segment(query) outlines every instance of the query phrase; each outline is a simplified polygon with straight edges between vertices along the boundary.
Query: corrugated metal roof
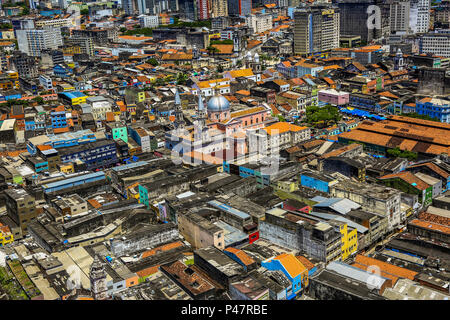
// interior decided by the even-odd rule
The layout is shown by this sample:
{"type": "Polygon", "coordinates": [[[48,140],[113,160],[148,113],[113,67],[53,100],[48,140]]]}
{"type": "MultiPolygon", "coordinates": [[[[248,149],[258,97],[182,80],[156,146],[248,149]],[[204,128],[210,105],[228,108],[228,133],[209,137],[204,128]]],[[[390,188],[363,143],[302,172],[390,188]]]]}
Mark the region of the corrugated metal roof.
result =
{"type": "Polygon", "coordinates": [[[106,176],[105,175],[103,171],[97,171],[99,172],[92,173],[71,178],[59,181],[46,184],[43,187],[47,189],[47,188],[51,188],[60,186],[61,185],[68,184],[80,181],[81,180],[98,177],[102,176],[106,176]]]}
{"type": "Polygon", "coordinates": [[[335,220],[343,222],[347,224],[348,226],[349,227],[357,229],[357,232],[362,233],[364,233],[368,231],[368,228],[365,227],[348,219],[338,216],[340,217],[335,218],[335,220]]]}
{"type": "Polygon", "coordinates": [[[334,261],[329,263],[326,269],[333,271],[345,277],[347,277],[366,284],[371,286],[379,290],[387,279],[387,278],[382,277],[372,273],[367,272],[355,267],[346,264],[341,262],[334,261]]]}
{"type": "Polygon", "coordinates": [[[334,210],[339,213],[344,215],[353,209],[357,209],[361,207],[360,205],[348,199],[344,198],[330,198],[328,199],[323,201],[319,203],[314,205],[314,207],[328,207],[334,210]]]}

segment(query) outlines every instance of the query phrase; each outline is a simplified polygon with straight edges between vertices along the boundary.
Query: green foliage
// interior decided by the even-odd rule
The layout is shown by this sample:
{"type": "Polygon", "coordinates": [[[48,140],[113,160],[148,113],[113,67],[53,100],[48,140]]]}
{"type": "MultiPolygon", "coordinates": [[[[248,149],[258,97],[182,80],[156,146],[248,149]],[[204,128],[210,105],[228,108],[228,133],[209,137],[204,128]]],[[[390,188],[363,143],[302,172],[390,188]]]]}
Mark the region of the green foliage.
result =
{"type": "Polygon", "coordinates": [[[10,107],[14,105],[24,105],[22,106],[26,107],[30,104],[29,103],[27,100],[23,100],[11,99],[12,100],[7,100],[6,104],[10,107]]]}
{"type": "Polygon", "coordinates": [[[211,46],[209,46],[205,49],[210,53],[216,53],[220,51],[217,49],[218,48],[211,46]]]}
{"type": "Polygon", "coordinates": [[[125,35],[130,35],[128,36],[137,35],[152,36],[153,29],[151,28],[136,28],[138,29],[131,30],[127,30],[122,33],[125,35]]]}
{"type": "Polygon", "coordinates": [[[395,148],[386,150],[389,157],[393,157],[395,158],[399,157],[401,158],[405,158],[411,161],[417,159],[418,155],[419,154],[409,151],[402,151],[397,147],[395,148]]]}
{"type": "Polygon", "coordinates": [[[280,122],[284,122],[287,120],[281,115],[277,115],[278,118],[280,122]]]}
{"type": "Polygon", "coordinates": [[[222,73],[224,70],[222,65],[218,65],[217,67],[217,71],[218,73],[222,73]]]}
{"type": "Polygon", "coordinates": [[[188,79],[189,78],[187,74],[183,73],[178,73],[176,80],[178,85],[182,85],[186,84],[186,82],[188,79]]]}
{"type": "Polygon", "coordinates": [[[12,25],[9,23],[1,23],[0,26],[0,30],[5,30],[12,29],[12,25]]]}
{"type": "Polygon", "coordinates": [[[85,16],[89,15],[89,9],[85,8],[87,9],[84,9],[80,10],[80,14],[83,15],[87,15],[85,16]]]}
{"type": "Polygon", "coordinates": [[[30,9],[27,7],[23,7],[23,9],[20,15],[20,16],[24,16],[29,14],[30,13],[30,9]]]}
{"type": "Polygon", "coordinates": [[[325,125],[329,125],[331,123],[336,123],[343,117],[339,113],[338,108],[330,105],[323,106],[325,107],[311,106],[306,108],[306,121],[311,124],[316,126],[321,123],[325,125]]]}
{"type": "Polygon", "coordinates": [[[33,98],[32,100],[36,102],[40,105],[43,104],[44,100],[43,98],[38,96],[38,97],[33,98]]]}
{"type": "Polygon", "coordinates": [[[177,28],[182,27],[187,28],[204,27],[211,28],[211,20],[207,20],[190,22],[180,22],[178,18],[174,18],[174,23],[166,26],[166,27],[173,28],[177,28]]]}
{"type": "Polygon", "coordinates": [[[124,27],[122,27],[118,30],[122,33],[123,33],[127,31],[128,30],[124,27]]]}
{"type": "Polygon", "coordinates": [[[158,66],[159,64],[159,63],[155,58],[151,58],[147,60],[147,64],[148,63],[154,66],[158,66]]]}
{"type": "Polygon", "coordinates": [[[415,113],[402,113],[399,115],[403,116],[408,117],[421,119],[426,120],[434,121],[439,122],[439,120],[426,115],[422,115],[415,113]]]}
{"type": "Polygon", "coordinates": [[[211,40],[210,43],[211,45],[216,44],[224,44],[233,45],[233,40],[229,40],[227,39],[225,40],[211,40]]]}

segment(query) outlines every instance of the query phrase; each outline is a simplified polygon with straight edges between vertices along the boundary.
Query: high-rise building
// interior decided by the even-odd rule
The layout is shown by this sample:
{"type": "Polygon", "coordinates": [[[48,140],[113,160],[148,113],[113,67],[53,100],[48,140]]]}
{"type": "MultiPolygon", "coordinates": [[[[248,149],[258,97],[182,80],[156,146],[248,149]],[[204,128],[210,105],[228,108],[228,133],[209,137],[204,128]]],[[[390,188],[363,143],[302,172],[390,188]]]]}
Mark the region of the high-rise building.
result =
{"type": "Polygon", "coordinates": [[[134,0],[122,0],[122,7],[126,14],[129,15],[133,15],[137,9],[136,7],[137,5],[134,0]]]}
{"type": "Polygon", "coordinates": [[[419,49],[420,53],[431,54],[436,55],[434,56],[450,57],[450,33],[444,32],[435,32],[433,33],[427,33],[423,35],[420,39],[419,44],[419,49]]]}
{"type": "Polygon", "coordinates": [[[210,18],[210,1],[208,0],[197,0],[198,15],[198,19],[201,20],[206,20],[210,18]]]}
{"type": "Polygon", "coordinates": [[[185,19],[194,21],[197,20],[198,12],[198,5],[197,0],[178,0],[179,12],[181,17],[185,19]]]}
{"type": "Polygon", "coordinates": [[[246,16],[251,14],[252,6],[252,0],[228,0],[228,13],[229,15],[238,16],[246,16]]]}
{"type": "Polygon", "coordinates": [[[41,29],[34,29],[16,30],[16,37],[18,42],[18,46],[19,50],[31,56],[40,56],[43,49],[56,49],[63,44],[61,32],[61,28],[47,27],[41,29]]]}
{"type": "Polygon", "coordinates": [[[410,7],[410,28],[413,33],[424,33],[428,32],[429,28],[430,20],[430,0],[411,0],[410,7]]]}
{"type": "Polygon", "coordinates": [[[339,34],[340,18],[339,9],[325,5],[319,5],[317,6],[301,8],[294,11],[294,50],[295,54],[309,54],[333,49],[339,47],[339,34]]]}
{"type": "Polygon", "coordinates": [[[251,28],[252,28],[254,33],[261,33],[266,31],[272,29],[273,24],[272,21],[272,15],[267,13],[263,14],[259,13],[261,14],[252,14],[248,16],[247,17],[247,25],[251,28]]]}
{"type": "Polygon", "coordinates": [[[396,0],[390,4],[390,29],[391,33],[395,33],[399,32],[402,33],[406,33],[409,31],[410,9],[410,0],[396,0]]]}
{"type": "Polygon", "coordinates": [[[227,0],[213,0],[211,1],[212,5],[211,18],[223,17],[228,16],[228,4],[227,0]]]}
{"type": "Polygon", "coordinates": [[[384,36],[388,36],[389,30],[389,24],[390,20],[389,15],[389,4],[383,0],[333,0],[333,3],[337,5],[340,10],[340,35],[360,35],[362,43],[367,43],[375,39],[379,39],[384,36]]]}

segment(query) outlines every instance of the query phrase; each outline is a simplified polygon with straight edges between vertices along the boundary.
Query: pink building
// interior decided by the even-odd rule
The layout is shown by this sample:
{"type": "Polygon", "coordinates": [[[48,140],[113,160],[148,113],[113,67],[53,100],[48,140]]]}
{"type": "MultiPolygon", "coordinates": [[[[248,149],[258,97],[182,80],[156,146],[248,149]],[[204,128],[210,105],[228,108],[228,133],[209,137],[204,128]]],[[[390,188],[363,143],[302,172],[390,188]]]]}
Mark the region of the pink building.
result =
{"type": "Polygon", "coordinates": [[[335,105],[339,106],[344,105],[349,103],[349,93],[341,91],[338,91],[334,89],[329,89],[327,90],[320,90],[318,93],[318,99],[321,105],[322,104],[328,104],[335,105]]]}

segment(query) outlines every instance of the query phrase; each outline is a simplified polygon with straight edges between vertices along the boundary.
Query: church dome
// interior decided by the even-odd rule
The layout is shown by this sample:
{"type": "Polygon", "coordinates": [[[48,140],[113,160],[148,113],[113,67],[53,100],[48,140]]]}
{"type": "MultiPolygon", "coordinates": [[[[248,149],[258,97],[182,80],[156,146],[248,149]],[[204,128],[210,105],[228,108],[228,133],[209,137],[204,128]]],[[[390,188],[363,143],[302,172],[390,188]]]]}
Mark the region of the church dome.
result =
{"type": "Polygon", "coordinates": [[[211,112],[217,112],[228,111],[230,108],[230,104],[228,100],[223,96],[218,95],[220,96],[214,96],[210,98],[207,104],[207,110],[211,112]]]}

